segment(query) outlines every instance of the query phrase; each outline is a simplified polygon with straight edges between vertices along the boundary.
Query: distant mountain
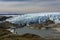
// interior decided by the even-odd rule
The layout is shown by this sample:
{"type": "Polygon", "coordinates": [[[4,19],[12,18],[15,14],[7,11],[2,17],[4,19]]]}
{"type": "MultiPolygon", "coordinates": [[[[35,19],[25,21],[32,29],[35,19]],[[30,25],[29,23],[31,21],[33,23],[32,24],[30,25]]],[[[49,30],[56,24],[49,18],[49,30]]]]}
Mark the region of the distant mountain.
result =
{"type": "Polygon", "coordinates": [[[3,15],[22,15],[27,13],[17,12],[8,12],[10,11],[6,12],[1,12],[0,10],[0,16],[3,15]]]}

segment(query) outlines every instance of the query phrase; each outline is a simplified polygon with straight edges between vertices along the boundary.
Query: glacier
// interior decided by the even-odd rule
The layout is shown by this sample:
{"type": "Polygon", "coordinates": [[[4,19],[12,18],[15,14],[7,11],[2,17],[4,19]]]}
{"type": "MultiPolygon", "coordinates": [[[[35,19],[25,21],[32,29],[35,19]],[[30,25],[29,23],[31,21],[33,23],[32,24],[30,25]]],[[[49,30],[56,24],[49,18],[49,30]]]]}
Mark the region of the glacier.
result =
{"type": "Polygon", "coordinates": [[[34,24],[38,23],[39,24],[45,22],[47,20],[51,20],[55,22],[56,23],[60,23],[60,12],[51,12],[47,13],[31,13],[20,15],[18,15],[14,17],[4,20],[7,21],[11,23],[17,24],[21,25],[19,24],[34,24]]]}

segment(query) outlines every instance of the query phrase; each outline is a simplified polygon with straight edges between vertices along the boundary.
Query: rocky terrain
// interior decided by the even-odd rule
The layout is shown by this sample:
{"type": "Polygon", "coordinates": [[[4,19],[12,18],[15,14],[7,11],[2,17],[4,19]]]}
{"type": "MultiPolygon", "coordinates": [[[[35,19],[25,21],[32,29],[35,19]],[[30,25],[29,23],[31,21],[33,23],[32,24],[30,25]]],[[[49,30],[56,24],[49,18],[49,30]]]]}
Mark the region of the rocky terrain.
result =
{"type": "MultiPolygon", "coordinates": [[[[32,34],[27,33],[27,34],[22,35],[18,35],[14,34],[7,30],[5,29],[8,29],[14,26],[16,26],[16,25],[9,22],[4,22],[0,23],[0,40],[44,40],[44,38],[42,38],[39,36],[32,34]]],[[[2,21],[6,19],[6,17],[0,17],[1,20],[0,21],[2,21]]]]}
{"type": "MultiPolygon", "coordinates": [[[[27,33],[22,35],[18,35],[14,34],[7,30],[5,29],[8,29],[12,27],[17,27],[15,28],[19,27],[19,25],[10,23],[11,22],[2,22],[4,23],[0,23],[0,40],[60,40],[60,39],[46,39],[34,34],[27,33]]],[[[41,24],[32,24],[26,27],[29,28],[36,29],[40,29],[44,27],[47,29],[49,29],[51,27],[60,27],[60,24],[55,24],[53,21],[49,20],[45,22],[44,22],[41,24]]],[[[0,18],[2,20],[6,20],[5,19],[4,16],[2,19],[0,18]],[[4,18],[4,19],[3,19],[3,18],[4,18]]]]}
{"type": "Polygon", "coordinates": [[[11,32],[3,29],[0,29],[0,40],[44,40],[46,39],[42,38],[39,36],[32,34],[26,33],[28,34],[20,35],[12,34],[11,32]]]}
{"type": "Polygon", "coordinates": [[[0,21],[3,21],[9,18],[12,18],[12,16],[6,17],[8,16],[0,16],[0,21]]]}
{"type": "Polygon", "coordinates": [[[60,40],[60,39],[46,39],[41,37],[37,35],[28,33],[21,35],[12,34],[11,32],[4,29],[0,29],[0,40],[60,40]]]}

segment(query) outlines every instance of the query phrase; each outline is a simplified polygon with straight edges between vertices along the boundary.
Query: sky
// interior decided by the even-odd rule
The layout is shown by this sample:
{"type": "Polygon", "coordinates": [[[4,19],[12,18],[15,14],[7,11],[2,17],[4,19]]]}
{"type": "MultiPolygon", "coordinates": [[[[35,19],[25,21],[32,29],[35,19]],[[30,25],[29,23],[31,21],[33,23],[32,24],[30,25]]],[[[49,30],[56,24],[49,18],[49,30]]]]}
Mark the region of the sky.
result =
{"type": "Polygon", "coordinates": [[[38,12],[60,12],[60,0],[0,0],[0,11],[3,12],[7,11],[12,12],[21,12],[25,13],[38,12]]]}

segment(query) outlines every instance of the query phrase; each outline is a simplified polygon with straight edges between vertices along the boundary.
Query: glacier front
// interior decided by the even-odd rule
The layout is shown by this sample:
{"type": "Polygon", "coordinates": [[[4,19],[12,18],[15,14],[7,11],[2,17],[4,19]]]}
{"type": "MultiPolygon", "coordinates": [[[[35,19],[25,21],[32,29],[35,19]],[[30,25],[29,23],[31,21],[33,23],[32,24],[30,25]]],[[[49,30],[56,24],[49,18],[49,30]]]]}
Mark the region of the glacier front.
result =
{"type": "Polygon", "coordinates": [[[4,21],[7,21],[11,23],[18,24],[34,24],[38,23],[39,24],[44,22],[48,20],[51,20],[55,22],[56,23],[60,23],[60,12],[52,12],[48,13],[30,13],[22,15],[18,15],[12,18],[7,19],[4,21]]]}

